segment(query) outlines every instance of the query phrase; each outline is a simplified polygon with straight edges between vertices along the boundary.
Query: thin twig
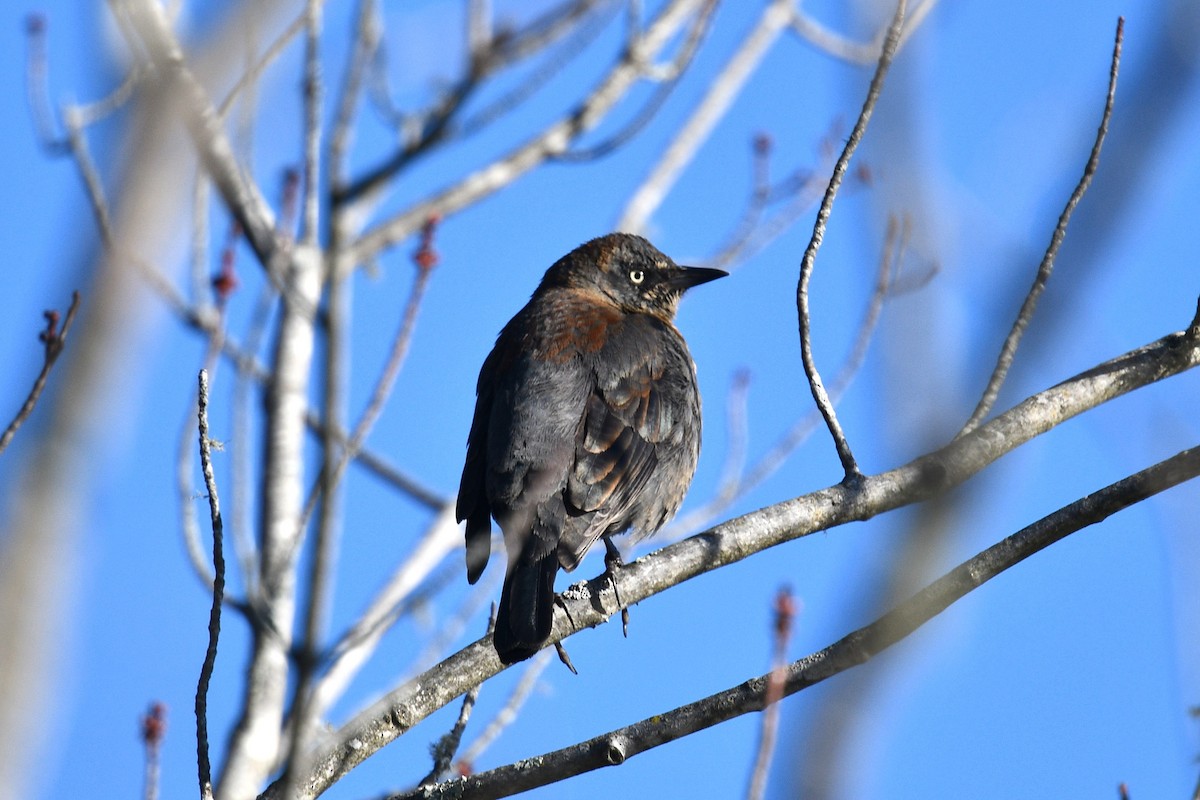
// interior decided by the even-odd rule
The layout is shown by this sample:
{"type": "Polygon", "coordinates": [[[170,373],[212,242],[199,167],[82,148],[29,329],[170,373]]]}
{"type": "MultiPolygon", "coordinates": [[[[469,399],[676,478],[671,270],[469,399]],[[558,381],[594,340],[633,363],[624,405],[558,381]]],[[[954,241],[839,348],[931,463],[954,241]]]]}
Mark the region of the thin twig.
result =
{"type": "Polygon", "coordinates": [[[304,195],[301,240],[306,246],[316,246],[318,239],[319,185],[321,127],[321,107],[323,96],[319,42],[322,22],[321,3],[316,0],[308,0],[305,18],[305,51],[303,88],[304,108],[304,154],[303,165],[304,195]]]}
{"type": "Polygon", "coordinates": [[[772,0],[763,10],[756,24],[710,85],[704,97],[674,137],[653,168],[626,205],[616,226],[617,230],[636,232],[643,230],[684,169],[692,160],[719,120],[723,118],[749,78],[790,20],[792,0],[772,0]]]}
{"type": "MultiPolygon", "coordinates": [[[[714,496],[700,507],[674,521],[656,538],[657,542],[674,541],[709,525],[736,501],[774,474],[817,427],[821,418],[816,408],[802,415],[748,471],[729,469],[714,496]]],[[[885,301],[895,293],[900,263],[907,248],[908,225],[898,225],[893,217],[889,222],[876,274],[876,280],[850,351],[830,385],[830,401],[836,406],[859,373],[878,324],[885,301]]],[[[736,426],[734,413],[745,414],[731,391],[731,433],[744,423],[744,419],[736,426]]]]}
{"type": "Polygon", "coordinates": [[[161,746],[166,734],[166,705],[159,701],[152,703],[148,711],[141,719],[141,736],[145,751],[145,762],[143,792],[143,800],[158,800],[160,794],[161,772],[161,746]]]}
{"type": "MultiPolygon", "coordinates": [[[[446,777],[450,770],[454,756],[460,745],[468,721],[474,708],[482,683],[473,687],[465,695],[456,721],[452,728],[432,746],[433,764],[429,773],[419,782],[419,786],[431,785],[446,777]]],[[[493,632],[495,623],[495,610],[494,605],[485,630],[485,635],[493,632]]]]}
{"type": "MultiPolygon", "coordinates": [[[[789,696],[865,662],[900,641],[982,584],[1067,536],[1200,474],[1200,446],[1180,453],[1059,509],[962,563],[878,619],[817,652],[788,665],[781,695],[789,696]]],[[[392,796],[389,800],[448,798],[479,800],[504,797],[604,767],[619,765],[638,754],[753,711],[763,710],[772,675],[768,673],[716,694],[560,750],[414,792],[392,796]]]]}
{"type": "Polygon", "coordinates": [[[213,561],[214,569],[213,596],[208,627],[208,642],[195,698],[195,708],[197,731],[197,757],[199,784],[201,800],[212,800],[213,794],[208,736],[207,707],[207,696],[217,654],[225,580],[225,565],[223,553],[223,524],[214,473],[211,460],[207,413],[208,401],[208,374],[205,369],[199,372],[197,413],[198,419],[200,458],[209,505],[213,537],[213,561]]]}
{"type": "Polygon", "coordinates": [[[108,95],[99,99],[77,107],[77,112],[83,127],[89,127],[114,113],[127,103],[132,97],[135,90],[148,73],[141,64],[135,64],[129,70],[120,84],[108,95]]]}
{"type": "Polygon", "coordinates": [[[53,366],[64,349],[68,335],[81,301],[80,293],[75,291],[61,329],[58,330],[59,312],[50,310],[43,313],[47,322],[46,327],[39,335],[39,340],[44,344],[44,356],[43,365],[28,395],[14,418],[0,436],[0,454],[4,451],[12,440],[16,433],[32,413],[44,389],[53,366]]]}
{"type": "MultiPolygon", "coordinates": [[[[817,167],[798,169],[778,183],[754,190],[741,219],[716,254],[703,262],[703,266],[713,267],[731,271],[794,226],[822,197],[832,171],[834,158],[832,149],[822,145],[817,167]],[[788,203],[764,219],[760,218],[768,206],[786,199],[788,203]]],[[[838,137],[832,130],[825,138],[825,142],[838,137]]]]}
{"type": "Polygon", "coordinates": [[[26,19],[26,94],[38,140],[47,154],[55,156],[67,153],[67,142],[57,133],[48,84],[48,60],[46,52],[46,32],[48,25],[47,17],[41,13],[32,13],[26,19]]]}
{"type": "Polygon", "coordinates": [[[314,692],[318,714],[330,707],[376,648],[383,634],[399,616],[397,612],[445,559],[449,553],[462,546],[462,539],[454,513],[454,500],[450,499],[442,508],[409,556],[402,561],[388,581],[349,630],[340,637],[330,649],[331,657],[324,673],[317,682],[314,692]]]}
{"type": "Polygon", "coordinates": [[[1106,137],[1113,109],[1122,47],[1124,17],[1118,18],[1108,85],[1102,117],[1094,142],[1082,175],[1059,218],[1032,285],[1023,302],[1016,319],[1003,345],[997,361],[983,394],[971,416],[957,435],[962,436],[974,430],[991,410],[1009,371],[1022,337],[1035,311],[1041,295],[1051,275],[1057,254],[1064,240],[1071,216],[1089,187],[1096,172],[1103,143],[1106,137]]]}
{"type": "Polygon", "coordinates": [[[216,114],[219,119],[224,119],[241,93],[254,84],[269,65],[278,58],[294,38],[305,29],[309,13],[305,10],[296,16],[292,21],[267,48],[259,59],[246,69],[216,108],[216,114]]]}
{"type": "MultiPolygon", "coordinates": [[[[469,100],[489,76],[535,52],[571,29],[599,0],[569,0],[538,17],[522,30],[502,37],[492,37],[488,50],[477,57],[470,58],[463,73],[430,109],[415,115],[404,115],[391,111],[386,89],[377,82],[372,86],[377,106],[396,127],[412,132],[393,155],[344,187],[335,187],[333,199],[335,206],[352,205],[377,193],[396,175],[415,159],[428,153],[433,147],[450,139],[454,132],[453,122],[469,100]]],[[[376,77],[383,77],[383,70],[377,70],[376,77]]]]}
{"type": "Polygon", "coordinates": [[[518,109],[552,79],[562,74],[571,61],[586,52],[588,47],[605,28],[608,20],[604,14],[598,12],[589,20],[580,20],[576,30],[559,45],[553,54],[541,60],[519,84],[492,100],[482,108],[463,120],[454,133],[464,139],[481,131],[502,117],[518,109]]]}
{"type": "Polygon", "coordinates": [[[378,45],[380,36],[377,0],[359,0],[353,41],[338,98],[337,110],[328,139],[327,168],[332,186],[341,186],[345,183],[347,167],[346,159],[351,137],[354,131],[353,122],[363,86],[363,78],[368,64],[378,45]]]}
{"type": "Polygon", "coordinates": [[[854,481],[862,476],[816,367],[812,351],[809,288],[816,256],[821,245],[836,196],[853,154],[861,140],[882,90],[885,77],[895,54],[904,22],[905,0],[899,0],[864,104],[845,146],[834,167],[833,173],[818,212],[812,236],[803,256],[797,290],[797,301],[802,362],[814,400],[828,426],[844,470],[846,481],[854,481]]]}
{"type": "Polygon", "coordinates": [[[116,247],[109,208],[98,169],[93,159],[83,132],[83,125],[76,107],[67,106],[63,111],[64,123],[67,130],[66,148],[75,162],[78,169],[101,236],[101,240],[106,249],[112,250],[116,247]]]}
{"type": "Polygon", "coordinates": [[[536,686],[541,675],[551,662],[551,651],[547,649],[537,654],[530,662],[512,691],[506,703],[479,735],[464,751],[462,757],[455,762],[454,772],[461,775],[470,773],[481,755],[486,751],[515,720],[536,686]]]}
{"type": "Polygon", "coordinates": [[[745,207],[730,232],[725,238],[726,243],[717,249],[714,254],[704,260],[703,265],[712,268],[725,268],[733,262],[758,227],[771,195],[770,169],[771,163],[772,138],[763,131],[754,136],[751,144],[752,160],[752,184],[750,194],[745,207]]]}
{"type": "Polygon", "coordinates": [[[774,605],[772,669],[767,677],[763,700],[764,704],[759,743],[747,793],[748,800],[760,800],[764,796],[778,732],[779,712],[778,702],[782,697],[787,675],[787,647],[796,613],[796,605],[790,587],[784,586],[777,593],[774,605]]]}
{"type": "Polygon", "coordinates": [[[642,107],[622,129],[600,142],[587,147],[568,151],[555,155],[554,160],[571,163],[577,163],[601,159],[609,155],[634,138],[658,113],[679,83],[680,79],[692,63],[700,44],[708,31],[718,0],[708,0],[693,22],[679,51],[665,69],[665,76],[655,91],[642,107]]]}
{"type": "MultiPolygon", "coordinates": [[[[414,257],[416,264],[416,275],[385,365],[377,381],[367,404],[348,439],[338,439],[337,444],[344,445],[327,475],[324,471],[310,489],[301,522],[304,526],[315,508],[320,492],[338,485],[350,461],[358,457],[369,434],[390,396],[407,356],[418,315],[428,283],[438,259],[432,244],[437,225],[437,219],[430,219],[424,228],[422,243],[414,257]]],[[[327,434],[335,430],[328,419],[325,423],[327,434]]],[[[334,299],[331,294],[329,300],[331,307],[334,299]]]]}

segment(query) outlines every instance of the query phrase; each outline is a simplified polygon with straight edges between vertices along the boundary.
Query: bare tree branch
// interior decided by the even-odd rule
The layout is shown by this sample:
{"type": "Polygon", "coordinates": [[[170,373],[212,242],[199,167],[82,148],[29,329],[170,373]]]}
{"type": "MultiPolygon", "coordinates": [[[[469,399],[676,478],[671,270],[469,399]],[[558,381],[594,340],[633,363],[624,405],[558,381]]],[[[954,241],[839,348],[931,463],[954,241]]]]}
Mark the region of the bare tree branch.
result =
{"type": "Polygon", "coordinates": [[[451,498],[435,518],[410,555],[402,562],[355,623],[333,646],[331,662],[315,687],[316,706],[322,714],[338,698],[378,645],[383,634],[394,619],[393,612],[407,598],[413,594],[422,583],[452,551],[462,546],[460,528],[454,517],[455,507],[451,498]]]}
{"type": "Polygon", "coordinates": [[[1041,295],[1051,275],[1057,254],[1064,240],[1071,216],[1089,187],[1098,166],[1100,154],[1107,132],[1113,109],[1122,46],[1124,17],[1118,19],[1106,96],[1101,121],[1083,173],[1059,218],[1032,285],[1023,302],[1016,319],[1002,347],[991,376],[975,409],[958,435],[966,435],[977,427],[993,406],[1010,368],[1023,335],[1035,311],[1041,295]]]}
{"type": "Polygon", "coordinates": [[[166,731],[166,706],[161,701],[152,703],[149,710],[141,719],[141,736],[145,751],[145,764],[143,790],[143,800],[158,800],[160,793],[161,771],[161,747],[166,731]]]}
{"type": "MultiPolygon", "coordinates": [[[[731,458],[737,465],[736,469],[727,469],[713,497],[698,508],[671,522],[657,537],[657,541],[670,542],[707,526],[736,501],[775,473],[816,428],[820,420],[819,411],[815,408],[800,417],[750,469],[743,469],[741,447],[735,447],[731,440],[745,425],[745,398],[731,390],[730,414],[731,458]]],[[[875,283],[849,353],[832,381],[830,393],[831,402],[836,405],[850,386],[861,369],[878,324],[885,300],[892,295],[901,262],[907,247],[907,227],[890,219],[876,274],[875,283]]]]}
{"type": "Polygon", "coordinates": [[[687,20],[699,10],[705,0],[671,0],[650,25],[633,50],[625,54],[585,99],[563,117],[504,157],[467,176],[460,181],[367,230],[358,240],[349,246],[347,254],[350,261],[357,264],[366,262],[385,248],[412,235],[431,216],[446,217],[508,185],[549,158],[565,151],[577,137],[596,126],[641,77],[643,64],[653,59],[669,42],[687,20]]]}
{"type": "Polygon", "coordinates": [[[393,155],[346,187],[335,187],[333,199],[336,206],[353,205],[378,193],[386,183],[415,159],[446,139],[452,131],[451,123],[486,77],[538,50],[565,33],[584,15],[604,0],[568,0],[532,22],[521,31],[489,40],[489,47],[480,53],[470,52],[471,59],[464,74],[433,108],[405,126],[419,131],[393,155]]]}
{"type": "Polygon", "coordinates": [[[44,354],[43,365],[28,395],[14,418],[0,436],[0,454],[4,451],[12,440],[16,433],[32,413],[45,387],[53,366],[64,349],[68,335],[81,301],[80,293],[75,291],[61,329],[58,329],[59,312],[51,310],[44,312],[46,327],[39,335],[39,340],[44,344],[44,354]]]}
{"type": "MultiPolygon", "coordinates": [[[[817,652],[790,664],[780,693],[787,697],[865,662],[912,633],[972,590],[1050,545],[1113,514],[1200,474],[1200,447],[1191,448],[1056,511],[969,559],[878,619],[817,652]]],[[[600,768],[619,765],[642,752],[765,707],[773,675],[768,673],[716,694],[566,748],[481,773],[391,796],[389,800],[431,800],[441,798],[480,800],[505,797],[600,768]]]]}
{"type": "Polygon", "coordinates": [[[816,367],[812,351],[809,305],[809,287],[817,253],[821,245],[835,198],[851,158],[861,140],[883,87],[883,82],[897,49],[903,24],[906,5],[905,0],[899,0],[895,14],[889,27],[882,52],[865,101],[855,125],[837,162],[817,215],[813,233],[802,259],[797,290],[797,302],[802,362],[815,403],[825,420],[835,444],[847,481],[856,481],[861,474],[816,367]]]}
{"type": "Polygon", "coordinates": [[[377,0],[359,0],[352,45],[338,98],[336,115],[328,138],[329,151],[326,160],[331,185],[338,186],[345,184],[347,167],[346,159],[353,130],[352,125],[363,87],[363,80],[369,60],[378,47],[380,39],[380,26],[378,15],[377,0]]]}
{"type": "Polygon", "coordinates": [[[200,458],[209,505],[212,528],[214,577],[212,599],[208,627],[208,642],[195,698],[195,710],[197,730],[197,757],[200,794],[201,800],[212,800],[213,791],[209,751],[207,709],[208,692],[217,654],[225,580],[225,563],[223,553],[223,524],[210,451],[211,441],[208,434],[208,373],[201,369],[198,380],[198,401],[197,406],[200,458]]]}
{"type": "Polygon", "coordinates": [[[269,66],[277,60],[294,38],[307,28],[309,15],[307,9],[295,17],[292,21],[266,49],[260,57],[245,70],[217,107],[216,114],[219,120],[226,118],[234,103],[249,87],[254,85],[269,66]]]}
{"type": "MultiPolygon", "coordinates": [[[[458,717],[452,728],[431,747],[434,763],[429,773],[419,782],[421,786],[431,785],[445,778],[449,772],[455,755],[460,745],[468,721],[476,703],[481,685],[477,685],[466,692],[458,717]]],[[[486,633],[493,633],[495,622],[494,608],[489,617],[486,633]]]]}
{"type": "Polygon", "coordinates": [[[764,692],[760,738],[747,795],[747,800],[761,800],[765,792],[777,735],[780,709],[777,702],[782,698],[787,672],[787,647],[796,613],[796,605],[790,587],[784,586],[776,595],[774,612],[772,670],[768,675],[764,692]]]}
{"type": "Polygon", "coordinates": [[[536,686],[541,675],[551,662],[550,650],[545,650],[530,660],[504,706],[470,745],[465,750],[462,757],[456,762],[459,774],[465,774],[472,771],[472,766],[478,759],[515,719],[536,686]]]}
{"type": "MultiPolygon", "coordinates": [[[[836,58],[852,63],[867,65],[875,63],[880,57],[886,36],[886,30],[882,30],[870,43],[859,43],[838,34],[823,25],[802,9],[802,1],[796,11],[790,25],[797,35],[819,49],[836,58]]],[[[918,0],[909,11],[899,44],[900,48],[920,26],[926,16],[936,7],[938,0],[918,0]]]]}
{"type": "Polygon", "coordinates": [[[760,62],[790,20],[792,0],[773,0],[764,9],[757,23],[719,74],[710,84],[707,92],[690,117],[675,136],[651,172],[632,196],[615,227],[617,231],[641,232],[683,170],[691,161],[718,121],[722,118],[760,62]]]}
{"type": "MultiPolygon", "coordinates": [[[[370,432],[392,392],[407,355],[424,295],[438,258],[432,244],[437,224],[435,219],[427,222],[420,247],[414,257],[417,267],[414,281],[386,362],[377,380],[367,405],[348,438],[339,435],[340,423],[328,419],[325,424],[325,435],[333,434],[333,444],[340,446],[340,455],[327,475],[323,472],[317,483],[311,488],[302,519],[307,521],[324,486],[337,486],[349,461],[358,457],[370,432]]],[[[329,299],[331,306],[334,298],[331,292],[329,299]]]]}
{"type": "Polygon", "coordinates": [[[642,107],[622,129],[600,142],[581,149],[567,151],[552,157],[557,161],[576,163],[604,158],[631,140],[655,117],[693,61],[696,51],[709,28],[718,0],[707,0],[690,27],[684,42],[670,64],[661,69],[654,70],[656,78],[662,82],[642,107]]]}
{"type": "Polygon", "coordinates": [[[129,0],[129,19],[153,61],[155,67],[174,88],[173,94],[178,97],[196,148],[212,181],[217,187],[231,212],[241,225],[260,262],[269,268],[281,254],[281,247],[275,232],[274,215],[255,184],[238,164],[228,137],[222,128],[220,115],[212,105],[204,88],[187,67],[181,47],[171,31],[164,12],[159,5],[148,0],[129,0]]]}

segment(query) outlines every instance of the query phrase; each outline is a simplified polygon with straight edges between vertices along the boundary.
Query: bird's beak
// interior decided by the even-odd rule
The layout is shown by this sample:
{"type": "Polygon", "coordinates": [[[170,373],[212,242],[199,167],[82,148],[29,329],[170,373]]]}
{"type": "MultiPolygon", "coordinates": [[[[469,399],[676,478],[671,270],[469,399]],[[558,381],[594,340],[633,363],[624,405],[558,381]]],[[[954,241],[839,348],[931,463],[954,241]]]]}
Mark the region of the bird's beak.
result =
{"type": "Polygon", "coordinates": [[[718,269],[698,267],[679,267],[677,272],[671,275],[669,282],[672,288],[681,292],[693,287],[727,276],[727,272],[718,269]]]}

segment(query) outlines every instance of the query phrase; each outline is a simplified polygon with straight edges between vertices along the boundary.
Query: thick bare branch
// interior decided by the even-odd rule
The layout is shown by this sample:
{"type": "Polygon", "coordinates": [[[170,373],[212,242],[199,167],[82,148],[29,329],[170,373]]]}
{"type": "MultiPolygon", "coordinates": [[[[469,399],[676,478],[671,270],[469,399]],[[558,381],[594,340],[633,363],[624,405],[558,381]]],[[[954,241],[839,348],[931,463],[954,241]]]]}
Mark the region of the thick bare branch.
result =
{"type": "MultiPolygon", "coordinates": [[[[1065,537],[1200,474],[1200,446],[1185,451],[1062,508],[964,562],[880,618],[823,649],[789,665],[780,692],[786,697],[863,663],[904,638],[983,583],[1065,537]]],[[[438,798],[481,800],[505,797],[600,768],[620,765],[637,754],[748,713],[763,710],[768,703],[774,673],[768,673],[716,694],[563,749],[492,770],[392,797],[388,800],[431,800],[438,798]]]]}
{"type": "Polygon", "coordinates": [[[242,797],[252,795],[275,767],[281,741],[284,699],[288,683],[288,661],[295,610],[296,577],[295,564],[303,500],[303,452],[307,393],[314,347],[314,321],[309,311],[316,306],[320,272],[320,254],[309,247],[297,248],[289,269],[273,359],[272,377],[267,389],[264,458],[260,506],[260,568],[258,601],[262,604],[265,625],[255,626],[253,652],[247,678],[242,710],[231,741],[219,791],[220,797],[242,797]]]}

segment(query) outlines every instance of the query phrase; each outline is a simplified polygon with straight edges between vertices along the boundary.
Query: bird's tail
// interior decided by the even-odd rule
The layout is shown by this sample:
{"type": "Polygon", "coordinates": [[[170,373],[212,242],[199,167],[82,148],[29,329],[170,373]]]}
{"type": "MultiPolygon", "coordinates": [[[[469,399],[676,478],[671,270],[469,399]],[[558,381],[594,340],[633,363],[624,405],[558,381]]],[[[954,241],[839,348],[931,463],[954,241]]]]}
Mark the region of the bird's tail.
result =
{"type": "Polygon", "coordinates": [[[559,564],[557,553],[552,547],[546,555],[534,553],[528,546],[515,558],[511,558],[503,587],[493,635],[494,645],[502,663],[509,664],[529,658],[543,647],[550,635],[553,619],[554,583],[559,564]]]}

